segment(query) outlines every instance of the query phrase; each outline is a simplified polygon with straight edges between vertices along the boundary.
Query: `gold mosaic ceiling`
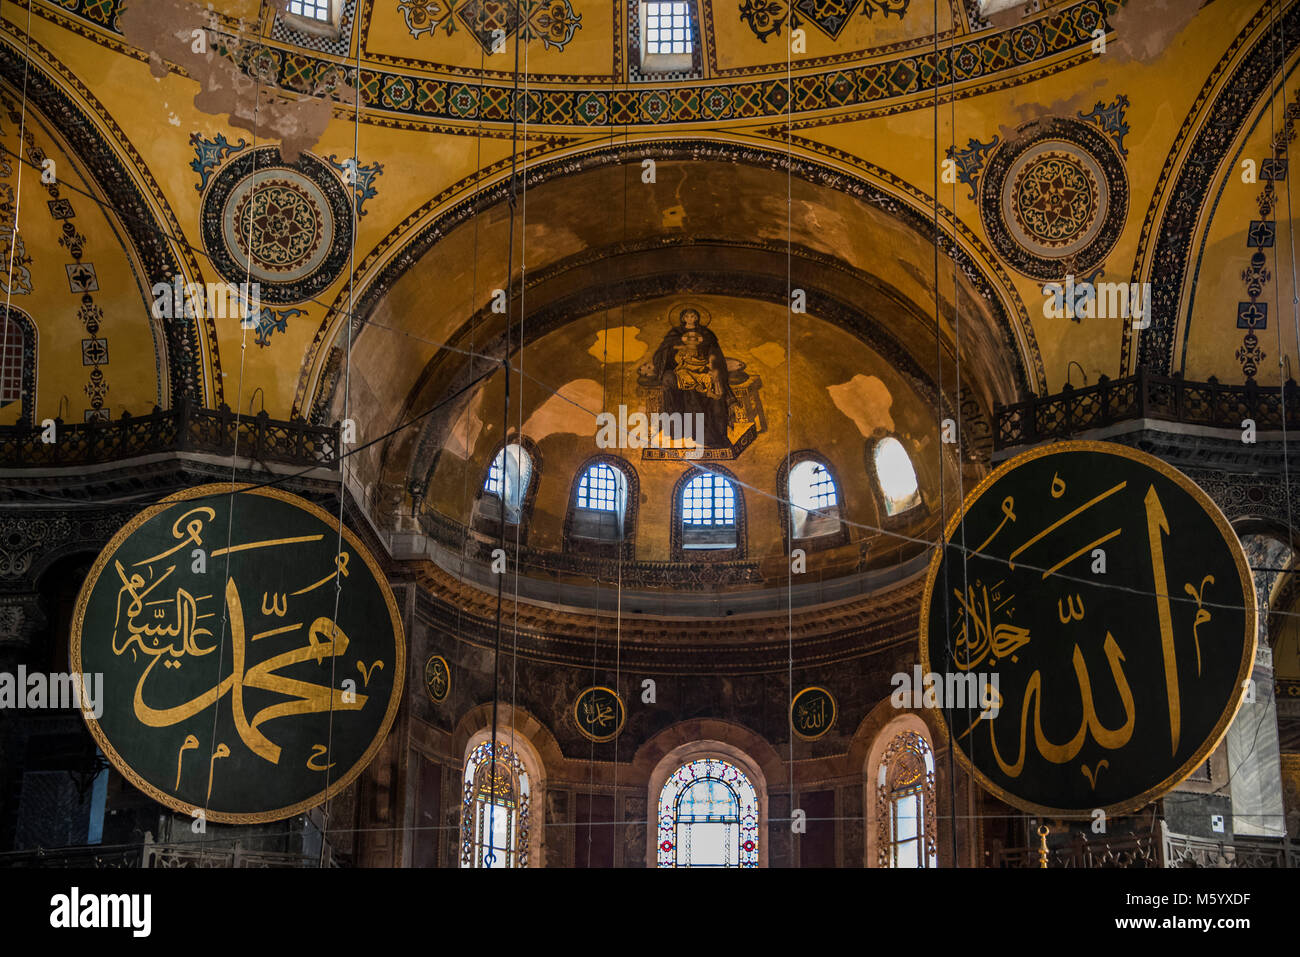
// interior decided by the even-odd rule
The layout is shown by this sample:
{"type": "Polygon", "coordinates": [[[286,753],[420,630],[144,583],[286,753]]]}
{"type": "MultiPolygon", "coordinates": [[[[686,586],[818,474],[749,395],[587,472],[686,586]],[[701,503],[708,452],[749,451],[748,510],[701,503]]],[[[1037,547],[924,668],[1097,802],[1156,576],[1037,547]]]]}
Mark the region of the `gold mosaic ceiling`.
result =
{"type": "MultiPolygon", "coordinates": [[[[958,354],[985,416],[995,403],[1131,371],[1140,362],[1203,379],[1276,381],[1297,348],[1291,323],[1238,324],[1239,305],[1264,300],[1266,285],[1288,284],[1291,270],[1257,263],[1260,229],[1287,236],[1286,208],[1238,175],[1241,158],[1270,159],[1274,138],[1293,136],[1286,108],[1297,94],[1268,81],[1292,59],[1291,3],[1057,1],[980,20],[976,4],[862,0],[855,4],[745,0],[693,5],[698,43],[690,69],[662,77],[642,75],[628,4],[555,0],[524,5],[347,0],[337,41],[298,32],[272,2],[216,2],[214,14],[182,0],[154,0],[135,9],[116,0],[42,0],[3,7],[4,86],[20,117],[0,117],[6,148],[16,151],[21,126],[50,157],[64,156],[84,256],[98,274],[99,331],[86,335],[66,270],[71,262],[35,166],[25,165],[20,225],[34,291],[27,303],[42,334],[34,416],[90,412],[95,391],[110,416],[174,402],[180,390],[207,406],[256,404],[274,415],[336,415],[349,307],[368,323],[355,329],[351,405],[370,408],[374,433],[393,426],[426,391],[438,350],[506,283],[505,270],[564,273],[597,238],[610,255],[658,246],[735,244],[746,230],[773,249],[788,231],[805,263],[821,257],[896,300],[895,315],[873,306],[868,319],[914,354],[934,354],[934,335],[919,320],[937,313],[943,370],[930,361],[929,378],[952,383],[958,354]],[[265,147],[303,157],[281,175],[284,200],[316,215],[300,248],[265,249],[264,277],[286,280],[253,321],[202,319],[180,329],[150,318],[151,285],[169,275],[190,283],[241,279],[249,259],[223,215],[244,215],[241,172],[275,165],[265,147]],[[1156,328],[1140,332],[1117,320],[1072,321],[1043,316],[1044,278],[1069,269],[1106,280],[1156,282],[1156,328]],[[1090,160],[1075,165],[1054,207],[1008,218],[992,188],[1031,182],[1054,158],[1044,130],[1090,160]],[[506,248],[511,157],[525,190],[512,254],[506,248]],[[106,340],[107,363],[70,349],[50,346],[64,337],[106,340]],[[660,159],[660,179],[637,197],[644,157],[660,159]],[[544,182],[558,191],[546,212],[526,200],[544,182]],[[418,295],[393,293],[418,263],[418,295]],[[598,238],[582,220],[594,213],[614,224],[598,238]],[[623,169],[595,193],[592,169],[623,169]],[[734,169],[700,188],[709,162],[734,169]],[[489,53],[493,24],[507,35],[502,52],[489,53]],[[944,251],[936,273],[933,226],[937,216],[944,251]],[[516,92],[528,109],[513,123],[508,106],[516,92]],[[792,159],[790,202],[781,187],[786,156],[792,159]],[[800,50],[790,50],[791,15],[802,29],[800,50]],[[205,50],[196,53],[192,30],[205,30],[205,50]]],[[[250,216],[283,243],[273,218],[250,216]]]]}

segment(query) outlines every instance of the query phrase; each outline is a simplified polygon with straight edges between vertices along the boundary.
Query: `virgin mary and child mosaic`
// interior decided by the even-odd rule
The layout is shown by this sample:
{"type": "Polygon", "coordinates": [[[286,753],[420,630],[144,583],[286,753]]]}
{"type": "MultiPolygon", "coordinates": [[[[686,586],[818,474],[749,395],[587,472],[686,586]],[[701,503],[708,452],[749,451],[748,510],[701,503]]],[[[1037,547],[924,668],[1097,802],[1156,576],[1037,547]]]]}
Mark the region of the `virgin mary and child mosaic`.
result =
{"type": "Polygon", "coordinates": [[[726,356],[717,335],[711,328],[711,315],[703,307],[690,303],[675,305],[669,313],[669,327],[650,360],[639,368],[638,387],[649,423],[663,423],[657,437],[644,448],[643,459],[698,459],[724,460],[737,458],[766,426],[759,395],[762,383],[758,376],[747,372],[743,361],[726,356]]]}

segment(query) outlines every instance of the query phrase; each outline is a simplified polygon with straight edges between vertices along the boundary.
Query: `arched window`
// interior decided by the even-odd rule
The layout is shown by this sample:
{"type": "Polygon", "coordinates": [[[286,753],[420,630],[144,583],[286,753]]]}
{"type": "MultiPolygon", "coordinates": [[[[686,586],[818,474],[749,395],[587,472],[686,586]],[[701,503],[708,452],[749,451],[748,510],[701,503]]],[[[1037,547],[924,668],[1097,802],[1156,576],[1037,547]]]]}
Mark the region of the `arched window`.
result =
{"type": "Polygon", "coordinates": [[[900,514],[920,504],[921,500],[915,470],[903,446],[895,437],[884,437],[876,444],[873,455],[877,481],[884,503],[886,515],[891,516],[900,514]]]}
{"type": "Polygon", "coordinates": [[[734,548],[738,544],[736,494],[734,484],[724,476],[714,473],[703,473],[691,479],[682,491],[681,507],[682,533],[682,548],[698,550],[734,548]]]}
{"type": "Polygon", "coordinates": [[[834,480],[824,463],[813,459],[804,459],[790,469],[787,491],[790,506],[791,533],[794,538],[809,538],[832,534],[840,530],[840,515],[837,490],[834,480]]]}
{"type": "Polygon", "coordinates": [[[497,454],[490,467],[484,487],[485,498],[493,496],[498,509],[503,501],[505,519],[508,524],[519,524],[523,513],[523,509],[532,476],[533,465],[531,456],[519,443],[511,443],[504,446],[497,454]]]}
{"type": "Polygon", "coordinates": [[[876,777],[876,807],[878,866],[900,868],[934,868],[937,864],[935,813],[935,776],[933,755],[928,743],[921,735],[913,731],[902,731],[893,737],[880,760],[876,777]]]}
{"type": "Polygon", "coordinates": [[[581,475],[577,486],[571,534],[578,537],[608,541],[621,540],[624,536],[624,520],[627,506],[628,490],[627,478],[622,470],[606,462],[596,462],[586,467],[581,475]]]}
{"type": "Polygon", "coordinates": [[[528,773],[522,761],[506,743],[497,741],[494,756],[491,741],[483,741],[467,755],[463,780],[462,835],[461,867],[470,868],[500,868],[527,867],[529,863],[531,794],[528,773]]]}
{"type": "Polygon", "coordinates": [[[684,764],[667,780],[660,792],[658,803],[658,867],[754,867],[758,866],[759,810],[756,792],[748,777],[736,766],[721,759],[703,758],[684,764]]]}
{"type": "Polygon", "coordinates": [[[22,398],[23,385],[25,339],[25,331],[15,318],[5,315],[0,317],[0,408],[22,398]]]}
{"type": "Polygon", "coordinates": [[[19,420],[34,424],[36,330],[35,325],[25,314],[16,308],[0,305],[0,409],[16,402],[22,402],[19,420]]]}

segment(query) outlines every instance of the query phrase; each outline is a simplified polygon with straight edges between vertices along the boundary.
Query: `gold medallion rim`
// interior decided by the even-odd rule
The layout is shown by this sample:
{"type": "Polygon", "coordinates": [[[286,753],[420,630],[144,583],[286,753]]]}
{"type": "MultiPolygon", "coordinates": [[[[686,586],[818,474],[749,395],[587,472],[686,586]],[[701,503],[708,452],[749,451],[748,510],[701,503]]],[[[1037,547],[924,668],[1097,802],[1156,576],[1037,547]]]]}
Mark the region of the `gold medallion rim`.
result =
{"type": "Polygon", "coordinates": [[[596,743],[604,743],[612,740],[620,734],[626,720],[627,714],[626,706],[621,697],[615,690],[606,686],[590,686],[580,691],[575,698],[573,706],[573,715],[575,723],[579,731],[583,736],[596,743]],[[597,690],[606,691],[615,698],[619,706],[619,721],[615,730],[607,736],[596,736],[586,730],[578,716],[578,707],[583,697],[588,693],[597,690]]]}
{"type": "MultiPolygon", "coordinates": [[[[146,780],[116,751],[92,713],[82,708],[82,716],[98,746],[119,773],[140,791],[171,810],[188,816],[201,809],[205,819],[219,823],[267,823],[281,820],[314,808],[328,801],[351,784],[370,764],[388,737],[400,706],[405,682],[405,634],[391,587],[371,552],[346,525],[341,525],[343,537],[354,550],[363,557],[385,600],[394,630],[395,646],[395,673],[393,689],[384,718],[368,748],[350,769],[316,795],[282,808],[258,812],[233,812],[215,811],[180,801],[146,780]]],[[[74,672],[81,673],[81,646],[84,618],[92,592],[109,560],[129,537],[144,524],[178,502],[238,493],[262,495],[296,506],[329,525],[338,519],[304,498],[274,487],[251,487],[249,483],[209,483],[177,492],[133,515],[113,536],[98,555],[79,592],[71,624],[70,649],[71,666],[74,672]]]]}
{"type": "MultiPolygon", "coordinates": [[[[1090,451],[1116,455],[1151,467],[1188,493],[1204,508],[1230,549],[1242,583],[1245,602],[1247,640],[1238,670],[1234,695],[1205,742],[1180,768],[1162,781],[1134,797],[1099,807],[1108,816],[1132,813],[1174,789],[1203,764],[1223,740],[1245,697],[1245,682],[1253,669],[1258,640],[1255,586],[1241,544],[1223,512],[1200,486],[1178,469],[1148,453],[1122,445],[1094,440],[1068,440],[1040,445],[1002,463],[972,489],[945,527],[942,540],[928,568],[920,615],[918,640],[922,673],[931,673],[927,636],[933,590],[946,548],[970,505],[1001,477],[1027,462],[1056,454],[1075,451],[1090,451]]],[[[1006,791],[977,769],[956,742],[941,708],[923,708],[939,722],[960,765],[984,789],[1011,806],[1033,814],[1071,820],[1088,820],[1096,808],[1061,809],[1035,803],[1006,791]]]]}
{"type": "Polygon", "coordinates": [[[818,740],[832,730],[838,718],[838,703],[834,695],[827,689],[821,686],[812,685],[801,689],[791,700],[789,711],[790,726],[793,733],[802,740],[809,741],[818,740]],[[825,730],[815,735],[805,735],[796,728],[793,719],[794,707],[800,697],[811,691],[820,691],[828,697],[832,705],[832,717],[825,730]]]}

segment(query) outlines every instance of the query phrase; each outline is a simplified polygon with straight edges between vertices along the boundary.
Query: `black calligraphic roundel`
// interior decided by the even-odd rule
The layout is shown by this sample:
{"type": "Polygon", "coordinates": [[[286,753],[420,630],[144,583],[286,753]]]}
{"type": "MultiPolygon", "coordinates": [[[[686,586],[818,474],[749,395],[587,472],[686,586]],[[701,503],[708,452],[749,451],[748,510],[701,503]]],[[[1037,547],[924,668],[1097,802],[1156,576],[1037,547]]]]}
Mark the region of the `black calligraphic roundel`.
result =
{"type": "Polygon", "coordinates": [[[791,726],[797,736],[806,740],[818,739],[830,731],[836,721],[837,709],[834,697],[824,688],[813,686],[805,688],[795,695],[791,702],[790,713],[791,726]]]}
{"type": "Polygon", "coordinates": [[[574,719],[580,732],[586,737],[598,743],[613,740],[621,731],[627,715],[621,697],[612,689],[601,686],[586,688],[578,695],[574,705],[574,719]]]}
{"type": "Polygon", "coordinates": [[[353,781],[375,755],[392,725],[401,697],[405,670],[405,639],[393,596],[374,558],[348,528],[339,532],[338,517],[279,489],[221,485],[191,488],[141,512],[116,534],[100,554],[80,591],[70,632],[73,671],[103,675],[101,702],[83,702],[83,714],[97,743],[114,767],[140,790],[173,810],[219,822],[252,823],[283,819],[318,805],[353,781]]]}
{"type": "Polygon", "coordinates": [[[1221,740],[1242,701],[1256,648],[1255,592],[1246,560],[1236,536],[1216,505],[1186,476],[1150,455],[1111,443],[1062,442],[1026,453],[1000,466],[967,496],[962,513],[947,525],[944,550],[932,560],[921,611],[922,704],[940,711],[961,762],[994,796],[1031,813],[1087,818],[1098,808],[1112,814],[1136,810],[1174,787],[1203,763],[1221,740]]]}

